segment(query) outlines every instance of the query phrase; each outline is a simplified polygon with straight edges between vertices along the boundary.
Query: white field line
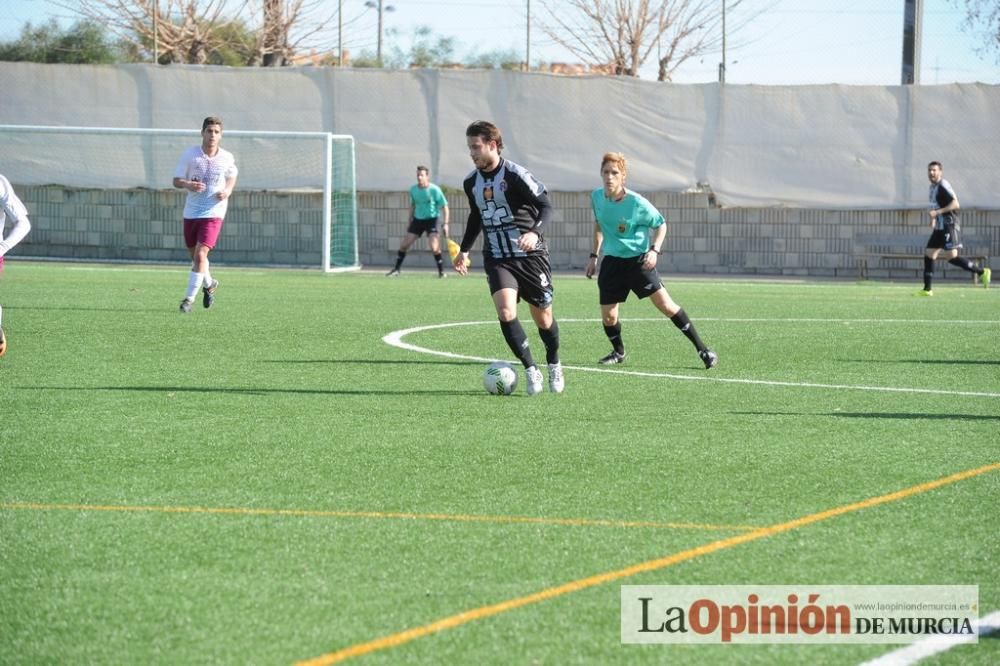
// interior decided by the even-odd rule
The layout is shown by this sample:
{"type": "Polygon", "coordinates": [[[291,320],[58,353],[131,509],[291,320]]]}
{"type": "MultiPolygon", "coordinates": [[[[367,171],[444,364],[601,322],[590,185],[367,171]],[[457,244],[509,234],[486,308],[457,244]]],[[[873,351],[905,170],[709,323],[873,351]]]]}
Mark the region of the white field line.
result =
{"type": "MultiPolygon", "coordinates": [[[[577,371],[627,375],[641,377],[670,379],[686,381],[703,381],[733,384],[863,391],[918,394],[947,395],[973,397],[1000,398],[1000,393],[900,387],[886,387],[859,385],[833,384],[734,378],[729,378],[707,375],[686,375],[580,366],[564,366],[564,369],[577,371]]],[[[479,321],[477,322],[459,322],[419,326],[392,332],[382,338],[383,342],[391,346],[410,351],[456,359],[476,361],[490,363],[501,359],[467,355],[435,350],[405,342],[403,338],[411,334],[431,330],[467,326],[496,325],[496,321],[479,321]]],[[[561,323],[597,322],[599,319],[559,319],[561,323]]],[[[811,319],[806,321],[831,322],[852,321],[839,319],[821,320],[811,319]]],[[[631,319],[630,321],[661,321],[661,319],[631,319]]],[[[758,320],[759,321],[796,321],[786,319],[758,320]]],[[[992,321],[984,321],[980,323],[992,324],[999,323],[992,321]]],[[[713,321],[735,321],[727,319],[717,319],[713,321]]],[[[915,320],[896,320],[910,322],[915,320]]]]}
{"type": "MultiPolygon", "coordinates": [[[[794,323],[869,324],[936,324],[951,325],[955,324],[978,325],[1000,325],[1000,320],[958,320],[936,319],[865,319],[811,318],[724,318],[698,317],[698,321],[730,322],[747,323],[783,323],[790,322],[794,323]]],[[[648,318],[644,319],[628,319],[622,318],[622,321],[663,321],[663,319],[648,318]]],[[[565,320],[569,321],[591,321],[589,320],[565,320]]]]}
{"type": "Polygon", "coordinates": [[[956,646],[975,642],[977,638],[1000,630],[1000,611],[996,611],[973,622],[974,636],[956,636],[948,635],[932,636],[885,654],[875,659],[865,662],[860,666],[911,666],[927,658],[951,649],[956,646]]]}

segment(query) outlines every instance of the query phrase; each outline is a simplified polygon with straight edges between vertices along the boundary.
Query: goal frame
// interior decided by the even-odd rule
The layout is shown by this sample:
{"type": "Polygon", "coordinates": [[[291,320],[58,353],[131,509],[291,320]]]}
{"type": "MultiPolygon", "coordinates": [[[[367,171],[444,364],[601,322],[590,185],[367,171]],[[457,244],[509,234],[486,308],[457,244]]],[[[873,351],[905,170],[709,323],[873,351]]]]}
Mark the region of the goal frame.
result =
{"type": "MultiPolygon", "coordinates": [[[[310,138],[324,142],[324,163],[322,239],[323,244],[321,269],[327,273],[333,273],[360,270],[358,239],[357,183],[356,168],[356,145],[353,135],[335,134],[330,132],[250,130],[226,130],[225,135],[230,137],[263,138],[310,138]],[[335,140],[347,140],[350,145],[350,178],[349,189],[353,202],[350,221],[353,251],[351,263],[339,266],[331,266],[332,256],[331,244],[333,236],[334,144],[335,140]]],[[[187,136],[195,137],[200,135],[197,131],[188,129],[133,128],[117,127],[24,125],[0,124],[0,134],[17,132],[43,134],[187,136]]]]}

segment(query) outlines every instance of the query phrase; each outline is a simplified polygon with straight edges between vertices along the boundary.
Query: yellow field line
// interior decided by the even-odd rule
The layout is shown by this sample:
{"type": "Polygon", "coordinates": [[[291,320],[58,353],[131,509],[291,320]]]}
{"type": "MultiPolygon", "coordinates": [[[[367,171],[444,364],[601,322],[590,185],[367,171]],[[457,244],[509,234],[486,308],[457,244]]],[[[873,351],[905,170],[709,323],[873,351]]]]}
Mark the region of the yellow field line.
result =
{"type": "Polygon", "coordinates": [[[648,521],[623,521],[588,519],[452,514],[428,514],[397,512],[333,511],[288,509],[164,506],[94,505],[13,502],[0,504],[0,509],[132,512],[214,514],[261,516],[288,516],[385,519],[494,523],[503,524],[535,524],[569,526],[703,530],[712,531],[749,531],[760,528],[744,525],[722,525],[691,523],[668,523],[648,521]]]}
{"type": "Polygon", "coordinates": [[[398,646],[422,637],[522,607],[624,578],[665,568],[706,555],[753,541],[800,528],[849,513],[896,501],[989,472],[1000,470],[1000,462],[998,462],[910,487],[902,490],[808,515],[789,521],[710,543],[661,558],[644,562],[622,569],[603,573],[569,582],[559,586],[545,589],[535,593],[463,612],[420,626],[355,645],[314,658],[298,662],[297,666],[326,666],[351,658],[398,646]]]}

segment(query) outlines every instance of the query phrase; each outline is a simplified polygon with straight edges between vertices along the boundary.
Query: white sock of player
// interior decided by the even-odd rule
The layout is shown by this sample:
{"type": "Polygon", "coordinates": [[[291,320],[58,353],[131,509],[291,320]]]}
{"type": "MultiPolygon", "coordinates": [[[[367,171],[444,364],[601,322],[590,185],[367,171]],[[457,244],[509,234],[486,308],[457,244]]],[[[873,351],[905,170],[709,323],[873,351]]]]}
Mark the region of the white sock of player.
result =
{"type": "Polygon", "coordinates": [[[2,325],[2,306],[0,306],[0,325],[2,325]]]}
{"type": "Polygon", "coordinates": [[[189,280],[187,292],[185,298],[189,300],[193,301],[204,280],[204,273],[189,272],[189,280]]]}
{"type": "Polygon", "coordinates": [[[206,268],[203,274],[203,287],[210,287],[213,281],[213,279],[210,272],[210,268],[206,264],[206,268]]]}

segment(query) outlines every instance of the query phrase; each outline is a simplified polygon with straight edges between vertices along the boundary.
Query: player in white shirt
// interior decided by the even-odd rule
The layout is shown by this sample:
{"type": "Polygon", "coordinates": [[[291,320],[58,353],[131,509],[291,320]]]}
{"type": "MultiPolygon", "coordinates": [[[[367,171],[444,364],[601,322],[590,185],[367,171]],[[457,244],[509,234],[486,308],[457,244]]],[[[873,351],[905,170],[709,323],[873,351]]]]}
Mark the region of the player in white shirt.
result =
{"type": "MultiPolygon", "coordinates": [[[[31,227],[27,211],[24,205],[15,193],[8,179],[0,173],[0,273],[2,273],[4,255],[15,246],[27,235],[31,227]],[[8,222],[12,223],[10,229],[6,228],[8,222]]],[[[6,338],[2,328],[2,306],[0,306],[0,357],[6,353],[7,345],[6,338]]]]}
{"type": "Polygon", "coordinates": [[[203,306],[208,309],[214,303],[216,290],[219,284],[210,274],[208,255],[215,245],[222,227],[229,199],[235,186],[238,173],[234,156],[220,146],[223,130],[222,118],[211,116],[203,120],[201,145],[191,147],[184,152],[174,172],[173,187],[188,191],[183,213],[185,243],[193,260],[186,294],[180,305],[181,313],[189,313],[199,288],[203,290],[203,306]]]}

